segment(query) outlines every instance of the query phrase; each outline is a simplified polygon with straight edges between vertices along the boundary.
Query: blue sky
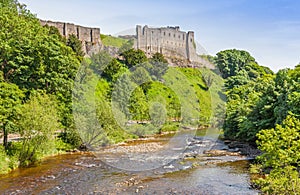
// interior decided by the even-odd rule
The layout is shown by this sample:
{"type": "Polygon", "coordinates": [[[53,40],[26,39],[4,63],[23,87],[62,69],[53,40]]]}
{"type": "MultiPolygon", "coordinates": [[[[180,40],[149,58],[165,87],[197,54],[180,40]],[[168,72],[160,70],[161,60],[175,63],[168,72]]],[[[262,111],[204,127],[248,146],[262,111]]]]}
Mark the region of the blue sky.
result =
{"type": "Polygon", "coordinates": [[[191,1],[144,0],[53,0],[49,1],[43,0],[36,1],[30,0],[20,0],[20,2],[25,3],[32,12],[42,19],[62,21],[70,22],[82,25],[100,27],[102,33],[113,35],[128,30],[133,30],[136,24],[155,26],[179,26],[183,31],[193,30],[197,41],[207,50],[209,54],[214,55],[221,50],[234,48],[247,50],[255,57],[259,64],[267,66],[276,71],[287,67],[292,68],[300,62],[300,1],[294,0],[205,0],[191,1]]]}

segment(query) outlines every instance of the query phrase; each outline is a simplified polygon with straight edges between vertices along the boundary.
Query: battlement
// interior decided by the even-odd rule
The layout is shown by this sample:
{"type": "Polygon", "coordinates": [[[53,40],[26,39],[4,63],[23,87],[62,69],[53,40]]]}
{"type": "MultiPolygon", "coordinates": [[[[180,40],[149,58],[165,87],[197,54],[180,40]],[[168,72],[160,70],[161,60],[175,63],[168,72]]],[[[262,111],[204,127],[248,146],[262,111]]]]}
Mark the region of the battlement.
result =
{"type": "Polygon", "coordinates": [[[71,23],[57,22],[50,21],[40,20],[41,25],[46,26],[44,25],[52,26],[56,27],[59,31],[61,35],[67,38],[72,34],[76,35],[78,39],[82,42],[82,46],[83,50],[86,54],[90,53],[92,51],[96,53],[98,49],[95,50],[95,47],[100,48],[101,43],[100,32],[100,28],[83,27],[83,26],[76,25],[71,23]]]}

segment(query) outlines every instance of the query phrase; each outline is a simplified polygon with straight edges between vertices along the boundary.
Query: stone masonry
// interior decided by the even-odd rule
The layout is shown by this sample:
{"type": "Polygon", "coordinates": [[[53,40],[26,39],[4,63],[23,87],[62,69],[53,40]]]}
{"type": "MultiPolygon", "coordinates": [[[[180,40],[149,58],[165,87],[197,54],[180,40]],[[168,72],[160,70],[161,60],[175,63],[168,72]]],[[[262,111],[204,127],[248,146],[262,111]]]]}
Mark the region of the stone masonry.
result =
{"type": "Polygon", "coordinates": [[[82,42],[82,47],[85,54],[89,55],[92,53],[96,53],[100,51],[101,47],[100,28],[97,28],[85,27],[69,23],[59,22],[48,21],[40,20],[40,21],[43,26],[47,25],[56,27],[59,31],[61,35],[67,38],[72,34],[76,35],[78,39],[82,42]]]}
{"type": "MultiPolygon", "coordinates": [[[[139,24],[136,27],[136,35],[128,35],[121,38],[128,39],[134,39],[134,49],[140,49],[145,52],[148,57],[152,55],[157,52],[162,54],[169,59],[170,65],[179,66],[188,66],[197,67],[204,66],[209,68],[213,68],[213,66],[205,60],[198,56],[196,52],[196,48],[193,31],[184,32],[179,30],[181,29],[177,26],[173,27],[149,28],[147,25],[142,28],[139,24]]],[[[100,28],[85,27],[77,25],[71,23],[59,22],[48,21],[40,20],[41,24],[56,27],[59,31],[61,35],[67,38],[72,34],[76,35],[78,39],[82,42],[82,46],[84,53],[88,56],[94,53],[98,53],[102,50],[109,52],[113,57],[118,57],[118,52],[119,48],[117,48],[110,46],[104,46],[101,41],[100,34],[100,28]]]]}
{"type": "Polygon", "coordinates": [[[136,49],[141,49],[149,56],[157,52],[162,53],[164,56],[169,57],[188,60],[190,62],[198,61],[196,51],[194,36],[194,31],[182,32],[178,26],[172,27],[150,28],[147,25],[142,28],[141,26],[137,25],[136,28],[136,39],[134,45],[136,49]]]}

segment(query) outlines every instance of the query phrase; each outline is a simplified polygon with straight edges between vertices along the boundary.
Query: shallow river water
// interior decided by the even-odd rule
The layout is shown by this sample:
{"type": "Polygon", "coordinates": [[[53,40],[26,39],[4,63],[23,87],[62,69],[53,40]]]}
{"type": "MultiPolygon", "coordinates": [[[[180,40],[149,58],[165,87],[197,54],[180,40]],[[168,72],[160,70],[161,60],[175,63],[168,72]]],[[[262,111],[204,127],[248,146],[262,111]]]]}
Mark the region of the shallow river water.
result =
{"type": "MultiPolygon", "coordinates": [[[[163,145],[170,140],[170,135],[157,137],[149,140],[140,140],[117,146],[104,149],[98,153],[66,154],[48,158],[37,166],[22,169],[18,169],[6,175],[0,176],[0,194],[229,194],[256,194],[259,192],[250,188],[250,182],[248,170],[249,162],[247,158],[239,155],[213,155],[203,154],[204,148],[209,145],[210,150],[214,149],[226,151],[228,148],[222,141],[214,139],[208,136],[201,136],[201,132],[198,136],[186,139],[189,143],[187,148],[177,156],[170,155],[164,158],[166,164],[145,170],[137,171],[133,171],[136,162],[147,164],[150,158],[152,162],[159,158],[153,154],[151,158],[144,154],[148,154],[154,150],[160,150],[163,145]],[[131,152],[135,155],[126,155],[131,152]]],[[[181,136],[177,137],[182,140],[181,136]]]]}

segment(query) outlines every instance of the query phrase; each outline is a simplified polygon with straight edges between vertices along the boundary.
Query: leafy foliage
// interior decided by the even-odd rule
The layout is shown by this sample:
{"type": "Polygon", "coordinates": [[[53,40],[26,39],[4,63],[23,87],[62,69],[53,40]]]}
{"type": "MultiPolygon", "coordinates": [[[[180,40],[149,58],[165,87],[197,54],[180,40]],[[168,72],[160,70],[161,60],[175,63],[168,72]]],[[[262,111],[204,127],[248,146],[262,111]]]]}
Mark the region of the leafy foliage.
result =
{"type": "Polygon", "coordinates": [[[270,173],[265,178],[261,178],[255,181],[259,186],[264,193],[273,194],[299,194],[300,192],[299,182],[300,182],[299,174],[297,168],[299,167],[300,159],[299,151],[300,147],[300,143],[299,139],[300,135],[300,123],[299,119],[295,118],[294,116],[288,115],[281,125],[276,125],[276,127],[268,130],[263,130],[258,133],[258,138],[257,143],[259,148],[266,153],[258,157],[259,161],[263,164],[263,168],[271,169],[270,173]]]}
{"type": "Polygon", "coordinates": [[[256,63],[254,58],[246,51],[243,51],[234,49],[232,50],[227,50],[219,52],[217,54],[216,62],[217,66],[221,72],[223,77],[225,79],[231,76],[233,76],[237,75],[239,71],[245,68],[248,64],[252,63],[256,63]]]}
{"type": "Polygon", "coordinates": [[[6,150],[8,146],[8,138],[9,130],[11,130],[17,124],[15,124],[20,114],[20,109],[22,101],[22,100],[24,96],[23,92],[19,89],[17,85],[3,82],[0,82],[0,126],[3,133],[3,144],[6,150]]]}
{"type": "Polygon", "coordinates": [[[79,63],[70,48],[68,47],[55,36],[49,36],[49,29],[41,26],[38,19],[35,18],[24,10],[20,8],[20,10],[14,9],[10,7],[1,7],[0,24],[0,35],[1,39],[0,50],[1,56],[0,60],[1,68],[5,81],[17,84],[20,88],[33,89],[46,89],[47,91],[52,93],[59,90],[59,88],[68,87],[69,83],[68,78],[74,78],[79,63]]]}
{"type": "Polygon", "coordinates": [[[22,144],[22,148],[20,152],[20,165],[26,165],[32,163],[38,160],[38,155],[40,155],[55,149],[54,140],[54,132],[60,129],[60,124],[55,101],[52,97],[45,94],[38,94],[31,95],[27,103],[23,106],[22,111],[22,116],[19,122],[20,134],[23,138],[22,144]]]}
{"type": "Polygon", "coordinates": [[[152,122],[154,126],[158,127],[162,126],[165,122],[167,117],[167,112],[165,107],[166,106],[162,104],[157,102],[154,102],[150,107],[150,115],[152,122]]]}
{"type": "Polygon", "coordinates": [[[91,64],[90,66],[93,71],[98,75],[101,75],[106,67],[110,64],[113,58],[109,55],[109,53],[105,51],[102,51],[96,54],[93,54],[91,57],[91,64]]]}
{"type": "Polygon", "coordinates": [[[150,64],[153,66],[150,69],[150,73],[155,76],[155,79],[162,79],[162,76],[167,72],[168,68],[168,62],[161,53],[155,53],[150,59],[150,64]]]}
{"type": "Polygon", "coordinates": [[[276,117],[274,112],[275,104],[277,97],[274,93],[277,83],[275,82],[275,78],[267,68],[258,65],[253,57],[246,51],[232,50],[226,50],[218,53],[217,56],[217,62],[218,66],[226,79],[225,84],[227,100],[226,110],[226,114],[223,128],[225,137],[235,139],[253,142],[256,140],[256,135],[261,129],[272,128],[276,122],[276,117]]]}
{"type": "Polygon", "coordinates": [[[264,166],[268,167],[277,168],[284,167],[290,165],[299,166],[300,160],[300,156],[299,152],[300,146],[300,140],[298,139],[300,136],[300,121],[293,116],[289,116],[283,121],[282,125],[278,125],[274,128],[266,130],[262,130],[257,134],[258,138],[257,142],[260,149],[265,152],[260,158],[264,163],[264,166]]]}
{"type": "MultiPolygon", "coordinates": [[[[208,124],[210,119],[212,103],[207,86],[211,85],[211,89],[217,93],[221,90],[215,87],[215,83],[205,83],[201,75],[202,70],[169,68],[166,60],[163,55],[156,53],[149,60],[143,51],[131,49],[133,42],[127,40],[118,45],[122,54],[119,59],[115,59],[105,52],[96,53],[89,59],[83,58],[82,50],[80,41],[73,34],[67,39],[60,35],[56,28],[47,26],[42,27],[39,20],[27,10],[24,6],[13,0],[1,0],[0,6],[0,124],[6,140],[8,132],[17,131],[24,138],[22,142],[10,143],[5,152],[0,149],[0,159],[5,170],[18,164],[25,165],[35,162],[45,155],[57,152],[55,148],[66,148],[79,147],[82,143],[80,138],[87,136],[90,142],[83,142],[87,145],[116,143],[124,140],[158,132],[157,127],[162,131],[175,130],[179,128],[178,124],[171,121],[192,121],[196,118],[201,118],[201,124],[208,124]],[[76,125],[73,116],[73,111],[83,111],[77,117],[89,116],[76,125]],[[129,120],[141,121],[147,124],[151,119],[154,125],[144,124],[128,125],[129,120]],[[83,126],[86,131],[93,134],[78,134],[77,125],[83,126]],[[83,99],[85,104],[79,105],[73,104],[72,99],[83,99]],[[80,62],[82,62],[81,67],[84,71],[78,73],[78,80],[74,83],[80,62]],[[96,121],[88,119],[94,114],[95,110],[96,121]],[[55,138],[53,134],[58,130],[59,136],[55,138]],[[74,87],[80,89],[72,94],[74,87]],[[126,126],[129,131],[125,131],[122,125],[126,126]],[[73,146],[66,144],[61,141],[67,142],[73,146]],[[84,85],[78,87],[78,83],[84,85]],[[85,94],[86,91],[93,92],[85,94]],[[179,99],[178,94],[183,98],[179,99]]],[[[204,70],[217,81],[221,80],[209,70],[204,70]]],[[[200,119],[194,122],[199,124],[200,119]]],[[[289,98],[295,98],[295,94],[289,98]]],[[[7,145],[7,141],[3,142],[7,145]]]]}
{"type": "Polygon", "coordinates": [[[0,69],[3,74],[4,81],[16,84],[22,89],[26,90],[27,99],[33,90],[44,90],[49,94],[54,94],[59,102],[59,114],[62,122],[67,130],[72,126],[71,105],[71,93],[75,76],[80,63],[75,53],[61,39],[53,30],[46,27],[41,27],[39,20],[21,5],[14,1],[6,1],[7,3],[1,6],[0,23],[0,69]]]}
{"type": "Polygon", "coordinates": [[[236,50],[227,50],[218,53],[217,58],[217,63],[225,79],[226,95],[228,99],[224,127],[224,135],[228,138],[246,141],[257,144],[259,149],[264,152],[257,160],[258,165],[253,165],[251,170],[256,173],[262,174],[265,176],[254,181],[264,194],[300,194],[299,181],[299,168],[300,158],[299,154],[300,144],[299,140],[300,132],[299,128],[300,124],[299,118],[300,114],[299,105],[299,66],[293,70],[285,69],[279,71],[275,76],[270,69],[258,65],[249,53],[236,50]]]}
{"type": "Polygon", "coordinates": [[[145,54],[142,50],[138,50],[130,49],[121,54],[122,57],[123,55],[124,61],[125,63],[128,68],[134,67],[134,66],[142,64],[148,60],[145,54]]]}
{"type": "Polygon", "coordinates": [[[149,118],[149,106],[147,103],[147,98],[143,91],[141,87],[136,87],[136,88],[131,95],[130,102],[130,112],[132,116],[133,119],[136,120],[141,121],[150,119],[149,118]]]}
{"type": "Polygon", "coordinates": [[[9,157],[8,156],[5,151],[4,147],[1,144],[0,149],[0,174],[2,174],[7,173],[10,169],[9,165],[10,161],[9,157]]]}
{"type": "MultiPolygon", "coordinates": [[[[160,70],[161,79],[157,81],[157,77],[153,77],[153,72],[155,68],[154,64],[161,61],[166,62],[159,53],[143,63],[131,68],[129,72],[129,67],[118,60],[110,58],[106,53],[100,53],[92,56],[90,64],[86,64],[86,70],[81,74],[80,83],[84,83],[87,81],[88,86],[82,88],[93,89],[96,85],[96,103],[92,108],[96,107],[98,121],[99,124],[97,128],[95,123],[82,120],[83,126],[91,133],[89,137],[82,135],[88,139],[84,142],[90,144],[96,143],[104,145],[121,141],[130,137],[142,136],[168,130],[172,127],[178,130],[178,126],[169,123],[174,120],[178,121],[183,120],[191,120],[198,117],[203,119],[203,124],[208,124],[210,119],[211,97],[201,76],[201,70],[188,68],[184,69],[176,68],[168,68],[165,63],[160,70]],[[189,108],[195,110],[199,105],[203,105],[202,109],[194,112],[189,112],[189,108]],[[200,101],[193,101],[191,94],[195,90],[196,94],[194,94],[194,98],[201,98],[200,101]],[[182,118],[182,107],[185,107],[185,119],[182,118]],[[185,98],[180,101],[177,92],[185,98]],[[196,84],[190,86],[189,82],[196,84]],[[183,82],[185,87],[181,86],[183,82]],[[102,74],[98,74],[101,70],[102,74]],[[92,70],[91,74],[89,69],[92,70]]],[[[80,97],[87,100],[80,109],[87,109],[83,114],[88,116],[91,111],[85,107],[89,105],[89,99],[92,100],[91,95],[80,97]]],[[[206,73],[216,80],[216,84],[222,79],[208,70],[203,69],[206,73]]],[[[217,95],[221,88],[216,89],[213,83],[212,88],[217,95]]],[[[131,53],[139,53],[139,51],[134,51],[131,53]]],[[[200,121],[195,120],[195,124],[200,121]]]]}
{"type": "Polygon", "coordinates": [[[77,35],[72,34],[68,37],[67,42],[67,46],[71,47],[74,52],[75,52],[78,57],[79,60],[82,61],[84,56],[84,54],[81,41],[75,36],[77,35]]]}
{"type": "MultiPolygon", "coordinates": [[[[72,104],[71,93],[80,58],[79,53],[73,52],[71,47],[68,46],[65,38],[61,36],[56,28],[47,26],[42,27],[39,20],[23,5],[14,0],[2,0],[0,3],[0,128],[3,133],[5,150],[0,149],[1,167],[1,172],[6,172],[18,166],[32,163],[45,155],[56,153],[55,147],[58,139],[53,138],[54,131],[72,132],[69,130],[74,130],[72,111],[72,104]],[[8,142],[7,138],[9,133],[20,133],[24,139],[20,142],[8,142]],[[37,93],[43,91],[43,93],[37,93]]],[[[74,41],[69,40],[70,46],[73,46],[74,41]]],[[[69,144],[64,144],[63,148],[69,144]]],[[[71,148],[75,146],[67,146],[71,148]]]]}
{"type": "Polygon", "coordinates": [[[119,75],[120,74],[126,71],[125,68],[124,64],[120,63],[117,59],[112,59],[105,68],[102,75],[103,77],[108,79],[109,81],[113,81],[117,79],[119,75]]]}

